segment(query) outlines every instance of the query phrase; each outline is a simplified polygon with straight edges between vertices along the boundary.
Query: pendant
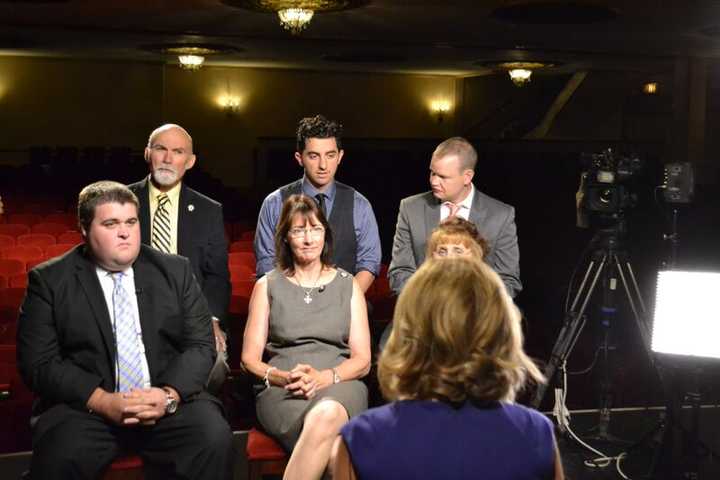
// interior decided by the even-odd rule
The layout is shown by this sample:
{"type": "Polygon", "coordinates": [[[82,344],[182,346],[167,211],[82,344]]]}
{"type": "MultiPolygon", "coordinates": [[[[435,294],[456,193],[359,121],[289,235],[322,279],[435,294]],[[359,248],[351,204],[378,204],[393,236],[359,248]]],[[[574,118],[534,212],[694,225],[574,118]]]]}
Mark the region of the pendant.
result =
{"type": "Polygon", "coordinates": [[[313,300],[309,292],[306,292],[303,300],[306,304],[310,304],[312,301],[313,300]]]}

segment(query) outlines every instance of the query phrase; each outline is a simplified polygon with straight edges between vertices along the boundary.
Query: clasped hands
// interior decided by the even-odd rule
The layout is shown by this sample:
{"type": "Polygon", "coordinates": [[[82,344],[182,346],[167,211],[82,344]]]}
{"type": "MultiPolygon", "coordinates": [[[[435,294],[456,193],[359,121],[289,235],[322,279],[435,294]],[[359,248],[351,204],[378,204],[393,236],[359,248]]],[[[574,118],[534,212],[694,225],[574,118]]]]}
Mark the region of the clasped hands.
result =
{"type": "Polygon", "coordinates": [[[112,393],[99,389],[94,392],[88,404],[90,408],[113,423],[119,425],[127,426],[144,425],[154,425],[158,419],[164,416],[166,412],[167,394],[162,388],[150,387],[151,388],[133,389],[127,392],[116,392],[112,393]]]}
{"type": "Polygon", "coordinates": [[[319,371],[307,364],[297,364],[289,373],[286,379],[287,383],[284,388],[293,395],[309,399],[314,397],[318,391],[332,384],[332,370],[326,370],[319,371]]]}

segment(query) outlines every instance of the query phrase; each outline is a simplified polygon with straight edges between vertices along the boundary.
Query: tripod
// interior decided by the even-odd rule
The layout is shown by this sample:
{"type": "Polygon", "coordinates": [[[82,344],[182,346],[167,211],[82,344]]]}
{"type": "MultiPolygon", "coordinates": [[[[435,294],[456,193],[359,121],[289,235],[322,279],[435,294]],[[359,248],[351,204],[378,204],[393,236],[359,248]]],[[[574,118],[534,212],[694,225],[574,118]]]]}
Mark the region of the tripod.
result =
{"type": "MultiPolygon", "coordinates": [[[[607,333],[611,316],[615,314],[615,298],[617,287],[617,275],[620,279],[638,329],[649,357],[652,358],[648,349],[650,344],[649,333],[644,317],[646,310],[628,255],[620,247],[620,234],[623,229],[622,222],[614,227],[598,231],[591,241],[589,246],[595,246],[592,256],[577,292],[570,307],[566,313],[560,333],[555,343],[549,360],[544,372],[549,384],[558,370],[566,362],[573,350],[581,334],[586,322],[585,311],[601,277],[605,286],[603,307],[605,334],[603,349],[606,361],[609,350],[607,333]]],[[[601,387],[602,403],[600,410],[600,423],[597,428],[598,436],[608,439],[607,428],[610,418],[609,371],[605,362],[604,377],[601,387]]],[[[539,408],[547,389],[547,384],[540,384],[530,404],[535,408],[539,408]]]]}

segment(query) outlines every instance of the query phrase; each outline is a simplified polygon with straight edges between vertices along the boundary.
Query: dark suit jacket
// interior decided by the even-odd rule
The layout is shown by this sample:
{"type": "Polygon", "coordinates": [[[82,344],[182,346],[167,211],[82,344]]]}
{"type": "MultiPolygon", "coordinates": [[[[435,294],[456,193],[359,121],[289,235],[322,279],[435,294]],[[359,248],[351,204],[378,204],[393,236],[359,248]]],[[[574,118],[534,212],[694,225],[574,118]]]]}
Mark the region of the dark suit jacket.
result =
{"type": "MultiPolygon", "coordinates": [[[[36,395],[35,414],[39,414],[58,404],[85,411],[87,400],[97,386],[111,392],[115,390],[115,364],[116,350],[110,315],[96,271],[96,264],[86,255],[85,245],[80,245],[67,253],[38,266],[30,272],[26,296],[19,315],[17,341],[18,366],[25,382],[36,395]]],[[[215,357],[215,347],[210,312],[186,258],[161,253],[141,244],[140,253],[133,266],[142,334],[152,386],[173,386],[184,401],[191,400],[202,391],[215,357]]]]}
{"type": "MultiPolygon", "coordinates": [[[[179,197],[177,244],[178,254],[188,258],[213,315],[224,324],[229,304],[231,289],[228,265],[228,247],[225,235],[222,206],[221,204],[187,187],[183,183],[179,197]]],[[[151,245],[151,219],[150,215],[148,178],[128,186],[138,197],[140,204],[139,216],[142,242],[151,245]]]]}
{"type": "MultiPolygon", "coordinates": [[[[432,231],[439,223],[441,204],[430,191],[401,200],[393,244],[391,261],[388,271],[390,287],[398,295],[410,277],[425,260],[427,242],[432,231]]],[[[519,251],[513,207],[490,197],[476,189],[468,219],[475,224],[479,232],[489,242],[490,249],[485,256],[485,260],[499,275],[505,284],[510,295],[514,297],[521,289],[519,266],[519,251]]]]}

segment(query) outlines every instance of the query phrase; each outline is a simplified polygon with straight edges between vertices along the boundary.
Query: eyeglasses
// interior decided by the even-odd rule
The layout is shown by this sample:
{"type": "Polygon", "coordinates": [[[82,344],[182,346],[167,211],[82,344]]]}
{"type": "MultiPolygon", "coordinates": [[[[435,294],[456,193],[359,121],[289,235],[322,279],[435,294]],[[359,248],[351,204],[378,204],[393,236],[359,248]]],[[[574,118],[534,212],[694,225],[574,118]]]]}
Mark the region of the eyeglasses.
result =
{"type": "Polygon", "coordinates": [[[308,228],[301,228],[297,227],[289,230],[289,234],[291,238],[301,238],[307,234],[314,238],[320,238],[324,233],[325,229],[321,226],[315,226],[308,228]]]}

